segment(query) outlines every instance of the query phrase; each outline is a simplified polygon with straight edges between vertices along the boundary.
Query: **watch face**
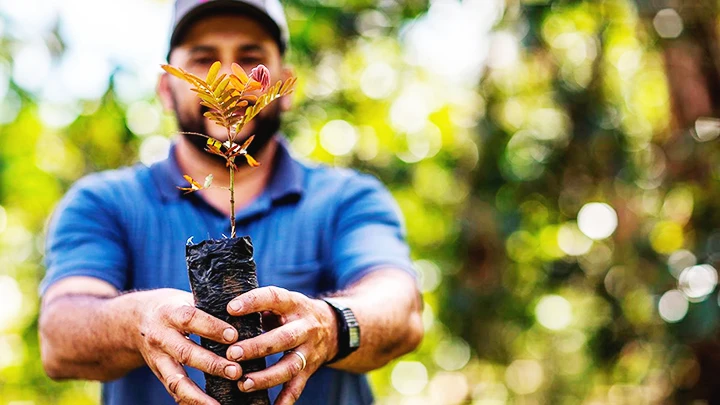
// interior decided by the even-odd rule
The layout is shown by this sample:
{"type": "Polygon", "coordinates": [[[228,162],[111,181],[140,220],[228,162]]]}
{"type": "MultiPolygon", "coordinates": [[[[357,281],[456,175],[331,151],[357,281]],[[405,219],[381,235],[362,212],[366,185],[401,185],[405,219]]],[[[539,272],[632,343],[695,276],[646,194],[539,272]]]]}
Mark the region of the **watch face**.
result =
{"type": "Polygon", "coordinates": [[[350,348],[358,348],[360,344],[360,340],[359,327],[355,326],[357,327],[351,327],[349,330],[349,344],[350,348]]]}
{"type": "Polygon", "coordinates": [[[360,326],[351,309],[331,299],[323,298],[333,309],[336,313],[338,322],[338,339],[339,351],[336,359],[331,361],[332,362],[345,357],[359,348],[360,344],[360,326]]]}

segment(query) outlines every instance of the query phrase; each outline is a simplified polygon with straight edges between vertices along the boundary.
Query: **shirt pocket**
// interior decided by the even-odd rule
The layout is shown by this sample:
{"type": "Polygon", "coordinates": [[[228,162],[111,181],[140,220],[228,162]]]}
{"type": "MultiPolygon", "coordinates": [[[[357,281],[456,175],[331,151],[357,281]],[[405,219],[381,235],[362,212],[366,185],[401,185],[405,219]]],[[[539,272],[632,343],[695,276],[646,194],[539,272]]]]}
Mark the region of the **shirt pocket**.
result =
{"type": "Polygon", "coordinates": [[[261,280],[262,284],[270,286],[277,286],[288,290],[302,293],[308,296],[313,296],[317,295],[322,273],[321,270],[322,267],[320,262],[308,262],[299,264],[281,264],[273,265],[265,269],[265,280],[261,280]]]}

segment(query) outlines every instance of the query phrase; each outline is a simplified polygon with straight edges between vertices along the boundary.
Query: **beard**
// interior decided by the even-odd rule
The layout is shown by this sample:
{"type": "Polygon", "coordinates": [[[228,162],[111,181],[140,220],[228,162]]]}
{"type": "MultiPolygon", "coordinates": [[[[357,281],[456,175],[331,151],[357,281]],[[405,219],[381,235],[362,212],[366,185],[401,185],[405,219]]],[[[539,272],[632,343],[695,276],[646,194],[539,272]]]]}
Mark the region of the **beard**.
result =
{"type": "MultiPolygon", "coordinates": [[[[267,145],[280,128],[281,122],[281,113],[279,103],[272,103],[263,109],[262,114],[257,115],[250,121],[255,137],[252,143],[248,146],[247,151],[251,156],[257,156],[267,145]]],[[[193,132],[202,134],[206,134],[208,122],[203,114],[210,109],[202,105],[198,105],[197,114],[184,114],[175,108],[175,114],[180,131],[185,132],[193,132]]],[[[226,161],[223,157],[207,152],[206,149],[207,139],[197,135],[183,133],[182,135],[192,147],[201,152],[205,153],[214,161],[225,166],[226,161]]],[[[242,145],[253,133],[241,139],[236,139],[236,143],[242,145]]],[[[176,97],[173,92],[174,105],[178,105],[176,97]]]]}

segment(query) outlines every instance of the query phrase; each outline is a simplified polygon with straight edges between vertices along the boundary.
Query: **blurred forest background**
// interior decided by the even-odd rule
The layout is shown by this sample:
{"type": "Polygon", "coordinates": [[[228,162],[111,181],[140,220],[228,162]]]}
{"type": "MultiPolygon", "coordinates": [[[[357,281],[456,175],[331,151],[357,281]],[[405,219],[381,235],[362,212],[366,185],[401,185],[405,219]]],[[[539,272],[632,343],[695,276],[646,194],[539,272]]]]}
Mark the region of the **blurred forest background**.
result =
{"type": "MultiPolygon", "coordinates": [[[[426,338],[419,350],[371,374],[379,404],[720,404],[719,300],[716,289],[720,259],[720,122],[720,52],[716,0],[507,0],[441,1],[405,0],[287,0],[286,4],[292,39],[290,58],[300,78],[293,109],[283,124],[296,156],[375,173],[392,191],[404,213],[424,295],[426,338]]],[[[98,404],[99,384],[49,381],[40,366],[37,334],[38,284],[43,275],[44,227],[55,203],[75,180],[88,173],[133,164],[149,164],[166,156],[175,123],[154,98],[154,87],[165,53],[171,7],[169,0],[84,0],[0,0],[0,404],[98,404]]]]}

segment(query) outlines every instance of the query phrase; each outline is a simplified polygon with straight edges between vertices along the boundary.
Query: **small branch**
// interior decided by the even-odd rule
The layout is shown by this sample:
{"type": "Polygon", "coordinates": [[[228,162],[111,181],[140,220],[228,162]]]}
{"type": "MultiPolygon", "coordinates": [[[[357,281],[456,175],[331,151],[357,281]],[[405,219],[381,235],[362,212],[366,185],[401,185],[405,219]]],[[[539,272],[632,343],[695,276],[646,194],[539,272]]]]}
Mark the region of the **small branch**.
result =
{"type": "Polygon", "coordinates": [[[229,167],[230,181],[229,189],[230,195],[230,204],[231,234],[231,238],[234,238],[236,236],[235,213],[234,204],[235,206],[234,193],[234,168],[232,165],[229,167]]]}
{"type": "MultiPolygon", "coordinates": [[[[231,238],[234,238],[236,236],[235,225],[235,215],[234,202],[235,204],[234,195],[234,165],[230,157],[225,157],[228,161],[229,175],[230,180],[229,189],[230,195],[230,199],[231,233],[231,238]]],[[[228,139],[230,142],[234,142],[234,138],[231,134],[231,130],[230,126],[226,127],[228,139]]]]}
{"type": "Polygon", "coordinates": [[[178,131],[177,133],[180,134],[193,135],[200,136],[206,138],[211,138],[210,136],[203,134],[195,132],[178,131]]]}

